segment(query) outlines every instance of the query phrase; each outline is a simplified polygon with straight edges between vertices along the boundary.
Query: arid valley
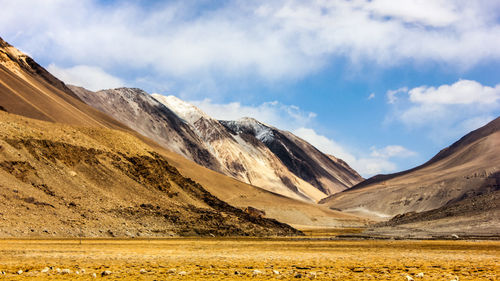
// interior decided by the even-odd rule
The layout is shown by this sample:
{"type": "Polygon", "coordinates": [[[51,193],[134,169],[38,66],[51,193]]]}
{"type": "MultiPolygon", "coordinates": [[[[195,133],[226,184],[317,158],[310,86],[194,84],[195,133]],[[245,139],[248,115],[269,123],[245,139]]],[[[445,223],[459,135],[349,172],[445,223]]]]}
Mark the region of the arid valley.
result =
{"type": "Polygon", "coordinates": [[[366,240],[360,241],[328,240],[309,240],[305,238],[275,238],[267,239],[245,238],[210,239],[190,238],[179,239],[144,239],[136,240],[108,239],[20,240],[12,239],[0,241],[0,271],[6,272],[0,279],[13,280],[92,280],[94,275],[103,280],[410,280],[407,276],[417,280],[497,280],[500,273],[500,241],[408,241],[366,240]]]}
{"type": "Polygon", "coordinates": [[[500,37],[500,2],[487,0],[468,1],[376,0],[170,1],[102,0],[0,0],[0,280],[25,280],[299,280],[500,281],[500,37]]]}

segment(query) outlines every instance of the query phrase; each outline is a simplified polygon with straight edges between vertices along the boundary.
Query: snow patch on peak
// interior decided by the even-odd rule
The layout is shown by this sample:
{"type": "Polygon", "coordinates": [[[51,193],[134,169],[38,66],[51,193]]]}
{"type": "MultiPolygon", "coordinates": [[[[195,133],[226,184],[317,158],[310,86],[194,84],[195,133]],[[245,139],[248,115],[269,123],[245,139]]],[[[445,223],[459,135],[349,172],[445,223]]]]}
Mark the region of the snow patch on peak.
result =
{"type": "Polygon", "coordinates": [[[244,133],[249,133],[255,136],[260,141],[265,143],[273,141],[275,137],[273,132],[273,128],[253,118],[247,117],[243,117],[236,121],[221,121],[224,125],[228,127],[237,134],[244,133]]]}
{"type": "Polygon", "coordinates": [[[182,100],[177,97],[172,95],[165,96],[155,93],[151,96],[166,106],[180,117],[190,124],[194,124],[197,121],[202,118],[209,119],[214,119],[209,116],[195,106],[182,100]]]}

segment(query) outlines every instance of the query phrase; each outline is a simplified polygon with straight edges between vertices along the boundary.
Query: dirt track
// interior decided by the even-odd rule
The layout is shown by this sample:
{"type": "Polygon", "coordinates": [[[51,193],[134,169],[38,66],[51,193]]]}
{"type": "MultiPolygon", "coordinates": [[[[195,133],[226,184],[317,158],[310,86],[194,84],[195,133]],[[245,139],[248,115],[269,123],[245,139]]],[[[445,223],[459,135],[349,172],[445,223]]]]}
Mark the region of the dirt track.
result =
{"type": "Polygon", "coordinates": [[[7,240],[0,240],[0,271],[5,271],[7,275],[0,275],[0,280],[4,277],[9,280],[93,280],[92,274],[96,273],[97,279],[120,280],[244,280],[248,279],[261,280],[281,279],[288,280],[306,279],[329,280],[406,280],[408,274],[416,280],[451,280],[458,276],[460,280],[499,280],[500,270],[500,242],[442,241],[322,241],[282,239],[186,239],[144,240],[83,240],[80,245],[80,240],[7,240]],[[57,273],[57,268],[71,270],[70,274],[57,273]],[[111,275],[101,277],[101,273],[106,270],[111,271],[111,275]],[[53,267],[48,273],[41,273],[42,268],[53,267]],[[423,279],[414,276],[421,272],[425,273],[423,279]],[[25,271],[20,275],[15,273],[20,270],[25,271]],[[279,271],[278,275],[272,270],[279,271]]]}

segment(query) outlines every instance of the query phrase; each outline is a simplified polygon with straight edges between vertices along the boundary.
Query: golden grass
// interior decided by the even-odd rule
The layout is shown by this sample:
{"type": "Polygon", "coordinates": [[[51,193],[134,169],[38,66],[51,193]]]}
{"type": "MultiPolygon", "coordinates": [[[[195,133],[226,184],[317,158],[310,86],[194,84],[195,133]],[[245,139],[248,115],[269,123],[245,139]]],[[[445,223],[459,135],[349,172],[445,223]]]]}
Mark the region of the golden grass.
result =
{"type": "Polygon", "coordinates": [[[7,273],[3,276],[9,280],[92,280],[91,274],[96,273],[98,279],[119,280],[272,280],[278,279],[289,280],[303,279],[332,280],[406,280],[406,274],[414,277],[421,272],[425,273],[423,280],[451,280],[456,276],[463,280],[497,280],[500,273],[500,241],[331,241],[284,239],[217,239],[153,239],[149,240],[89,239],[79,240],[70,239],[52,240],[20,240],[10,239],[0,240],[0,270],[7,273]],[[63,269],[67,268],[73,272],[69,275],[57,274],[54,269],[46,273],[39,272],[46,266],[63,269]],[[110,276],[101,277],[100,273],[106,270],[113,272],[110,276]],[[76,275],[75,270],[86,269],[85,274],[76,275]],[[26,271],[20,275],[14,274],[19,270],[26,271]],[[273,269],[279,271],[279,275],[273,273],[273,269]],[[141,273],[140,269],[145,269],[147,273],[141,273]],[[184,271],[186,275],[178,274],[184,271]]]}
{"type": "Polygon", "coordinates": [[[307,228],[297,228],[299,229],[303,232],[306,237],[323,238],[335,237],[340,235],[344,235],[355,234],[360,233],[364,231],[364,228],[318,228],[311,227],[307,228]]]}

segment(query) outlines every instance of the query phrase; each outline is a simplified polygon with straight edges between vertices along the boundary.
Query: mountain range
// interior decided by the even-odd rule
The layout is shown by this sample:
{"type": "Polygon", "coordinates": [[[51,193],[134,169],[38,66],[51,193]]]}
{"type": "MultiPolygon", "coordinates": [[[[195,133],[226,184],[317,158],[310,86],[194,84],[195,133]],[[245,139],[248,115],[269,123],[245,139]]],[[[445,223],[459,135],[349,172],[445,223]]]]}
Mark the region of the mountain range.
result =
{"type": "Polygon", "coordinates": [[[205,167],[239,180],[294,199],[316,202],[330,194],[341,191],[361,181],[361,177],[344,162],[334,160],[321,152],[308,143],[288,132],[282,131],[247,117],[237,121],[219,121],[209,116],[193,105],[172,96],[151,95],[139,89],[121,88],[92,92],[80,87],[70,86],[74,93],[87,103],[118,120],[140,133],[154,140],[167,149],[171,150],[205,167]]]}
{"type": "Polygon", "coordinates": [[[69,86],[53,76],[31,58],[0,39],[0,197],[4,201],[0,208],[0,237],[53,236],[119,237],[196,235],[243,236],[302,235],[296,228],[324,228],[363,227],[369,224],[362,235],[414,237],[441,237],[452,234],[468,237],[500,237],[500,117],[468,134],[422,165],[406,171],[388,175],[378,175],[364,180],[348,164],[334,156],[325,154],[293,134],[250,118],[235,120],[218,120],[209,116],[193,105],[174,96],[151,95],[137,88],[119,88],[93,92],[77,86],[69,86]]]}

